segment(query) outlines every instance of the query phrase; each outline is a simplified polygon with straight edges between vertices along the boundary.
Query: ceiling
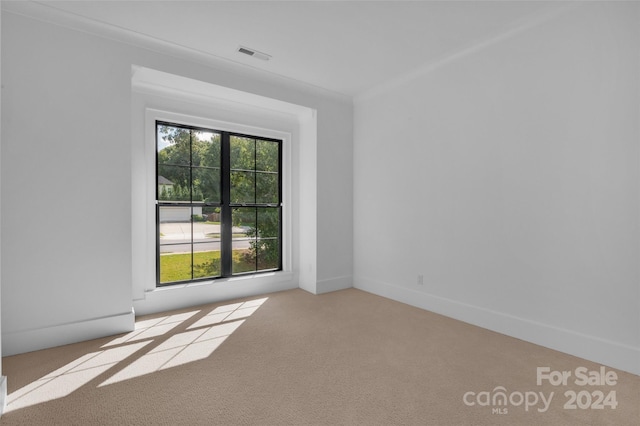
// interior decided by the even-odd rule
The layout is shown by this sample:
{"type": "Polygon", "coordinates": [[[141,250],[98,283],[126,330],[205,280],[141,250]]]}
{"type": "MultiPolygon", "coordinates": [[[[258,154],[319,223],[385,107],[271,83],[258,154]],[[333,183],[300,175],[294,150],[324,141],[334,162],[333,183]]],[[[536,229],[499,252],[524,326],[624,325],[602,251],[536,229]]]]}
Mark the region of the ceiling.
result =
{"type": "Polygon", "coordinates": [[[44,1],[42,5],[187,48],[200,54],[259,69],[351,97],[355,96],[419,67],[435,63],[457,53],[525,25],[536,17],[560,6],[558,2],[526,1],[499,2],[477,1],[158,1],[44,1]],[[264,61],[236,52],[240,45],[272,55],[270,61],[264,61]]]}

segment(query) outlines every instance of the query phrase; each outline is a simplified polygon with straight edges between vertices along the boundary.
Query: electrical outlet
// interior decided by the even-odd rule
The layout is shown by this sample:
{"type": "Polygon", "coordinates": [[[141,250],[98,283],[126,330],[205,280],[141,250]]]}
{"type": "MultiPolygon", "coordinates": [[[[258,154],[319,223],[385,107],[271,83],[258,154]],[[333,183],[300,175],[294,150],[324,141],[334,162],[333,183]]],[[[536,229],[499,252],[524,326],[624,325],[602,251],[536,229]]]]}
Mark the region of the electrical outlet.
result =
{"type": "Polygon", "coordinates": [[[420,285],[424,285],[424,276],[421,274],[420,273],[417,277],[417,284],[420,285]]]}

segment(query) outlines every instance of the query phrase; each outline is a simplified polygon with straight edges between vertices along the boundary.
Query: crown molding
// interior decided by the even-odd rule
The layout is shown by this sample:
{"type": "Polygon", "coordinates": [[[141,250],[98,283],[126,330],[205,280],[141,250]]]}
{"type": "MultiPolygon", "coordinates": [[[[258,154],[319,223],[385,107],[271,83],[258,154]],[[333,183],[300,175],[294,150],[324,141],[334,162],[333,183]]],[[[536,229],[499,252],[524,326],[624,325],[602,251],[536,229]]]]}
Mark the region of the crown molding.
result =
{"type": "Polygon", "coordinates": [[[2,0],[2,11],[59,26],[72,30],[81,32],[184,60],[249,78],[260,80],[283,86],[312,95],[349,103],[353,102],[352,96],[337,92],[302,81],[240,63],[206,52],[154,37],[114,25],[58,9],[50,3],[33,1],[10,1],[2,0]]]}
{"type": "Polygon", "coordinates": [[[473,42],[462,48],[435,59],[389,79],[371,88],[359,93],[354,96],[354,105],[358,105],[398,89],[409,85],[415,81],[444,66],[512,38],[524,32],[531,30],[560,17],[583,6],[581,2],[562,2],[557,4],[551,3],[540,11],[513,22],[509,28],[473,42]]]}

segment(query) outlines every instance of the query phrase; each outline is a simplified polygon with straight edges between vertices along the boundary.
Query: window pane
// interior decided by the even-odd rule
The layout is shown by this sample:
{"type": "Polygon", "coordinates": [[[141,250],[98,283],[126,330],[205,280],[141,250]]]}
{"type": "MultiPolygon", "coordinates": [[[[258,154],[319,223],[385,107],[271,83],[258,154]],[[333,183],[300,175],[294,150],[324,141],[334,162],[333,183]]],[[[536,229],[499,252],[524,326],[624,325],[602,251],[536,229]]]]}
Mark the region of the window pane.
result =
{"type": "Polygon", "coordinates": [[[160,244],[191,243],[191,218],[192,210],[190,206],[182,206],[172,207],[161,206],[159,209],[159,222],[160,244]]]}
{"type": "Polygon", "coordinates": [[[236,208],[232,210],[233,232],[232,240],[233,252],[233,260],[232,273],[234,274],[243,272],[254,271],[256,260],[254,248],[256,235],[256,208],[236,208]]]}
{"type": "Polygon", "coordinates": [[[219,223],[207,222],[204,218],[208,215],[204,215],[201,207],[194,207],[194,212],[198,213],[200,214],[194,214],[194,220],[192,225],[193,229],[193,243],[198,245],[207,247],[199,247],[199,250],[220,250],[221,231],[221,227],[219,223]]]}
{"type": "Polygon", "coordinates": [[[160,239],[159,250],[160,283],[189,280],[192,279],[191,246],[192,235],[191,234],[191,218],[192,210],[188,205],[183,207],[159,207],[159,235],[160,239]]]}
{"type": "Polygon", "coordinates": [[[246,247],[250,244],[246,241],[233,241],[233,251],[232,274],[236,274],[241,273],[255,271],[256,269],[256,263],[255,258],[250,250],[246,247]]]}
{"type": "Polygon", "coordinates": [[[218,223],[207,222],[206,219],[209,215],[206,207],[193,206],[193,219],[192,226],[193,244],[192,248],[194,256],[194,278],[218,275],[220,271],[221,227],[218,223]]]}
{"type": "Polygon", "coordinates": [[[160,283],[166,283],[178,281],[192,280],[192,274],[191,253],[180,253],[164,254],[160,253],[160,283]]]}
{"type": "Polygon", "coordinates": [[[221,203],[220,169],[208,168],[192,168],[192,181],[193,201],[196,202],[221,203]]]}
{"type": "Polygon", "coordinates": [[[254,244],[257,257],[257,270],[270,269],[274,269],[280,267],[280,253],[281,253],[279,241],[280,229],[280,207],[276,208],[257,208],[257,233],[258,239],[254,244]]]}
{"type": "Polygon", "coordinates": [[[279,172],[279,143],[275,142],[258,140],[256,143],[256,170],[262,171],[279,172]]]}
{"type": "Polygon", "coordinates": [[[202,215],[205,222],[220,225],[220,207],[215,207],[205,206],[202,210],[202,215]]]}
{"type": "Polygon", "coordinates": [[[279,225],[280,217],[279,208],[258,208],[244,207],[233,209],[233,251],[233,273],[247,272],[256,270],[275,269],[280,265],[279,225]]]}
{"type": "Polygon", "coordinates": [[[255,237],[256,219],[256,207],[243,207],[241,208],[236,208],[232,209],[232,218],[234,239],[238,236],[244,237],[246,236],[251,238],[255,237]]]}
{"type": "Polygon", "coordinates": [[[191,155],[191,138],[189,130],[171,126],[157,125],[157,136],[158,164],[190,165],[191,155]]]}
{"type": "Polygon", "coordinates": [[[278,188],[279,188],[278,181],[278,175],[271,173],[256,173],[256,203],[264,203],[273,204],[278,203],[279,199],[278,188]]]}
{"type": "Polygon", "coordinates": [[[230,177],[231,183],[230,193],[231,203],[255,203],[255,173],[253,172],[235,171],[237,172],[232,172],[230,177]]]}
{"type": "Polygon", "coordinates": [[[219,168],[221,164],[221,139],[220,134],[209,131],[205,131],[193,130],[192,149],[192,165],[195,166],[219,168]]]}
{"type": "Polygon", "coordinates": [[[232,170],[255,170],[255,139],[235,136],[230,136],[230,162],[232,170]]]}
{"type": "Polygon", "coordinates": [[[274,269],[278,268],[280,264],[279,245],[278,239],[260,239],[255,242],[257,257],[257,270],[274,269]]]}
{"type": "Polygon", "coordinates": [[[158,199],[164,201],[190,201],[191,193],[190,188],[191,184],[190,171],[190,167],[163,165],[158,165],[158,199]]]}
{"type": "Polygon", "coordinates": [[[216,242],[212,240],[210,243],[202,243],[194,244],[193,261],[193,270],[194,278],[198,278],[215,277],[221,275],[221,267],[220,244],[219,238],[216,242]]]}
{"type": "Polygon", "coordinates": [[[279,222],[280,220],[280,215],[279,208],[257,208],[257,233],[259,238],[276,238],[279,236],[280,226],[279,222]]]}

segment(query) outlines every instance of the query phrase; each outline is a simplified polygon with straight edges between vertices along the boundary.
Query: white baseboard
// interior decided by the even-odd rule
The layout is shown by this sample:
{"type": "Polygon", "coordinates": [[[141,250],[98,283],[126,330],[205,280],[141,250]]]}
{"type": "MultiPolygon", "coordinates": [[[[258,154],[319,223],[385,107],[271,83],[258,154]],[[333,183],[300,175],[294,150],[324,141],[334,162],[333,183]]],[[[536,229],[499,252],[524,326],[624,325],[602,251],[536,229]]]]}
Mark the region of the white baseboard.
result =
{"type": "Polygon", "coordinates": [[[7,356],[79,342],[126,332],[133,331],[135,324],[135,317],[133,309],[129,312],[98,318],[94,318],[76,322],[34,329],[11,332],[2,332],[2,355],[7,356]]]}
{"type": "Polygon", "coordinates": [[[353,287],[353,278],[350,274],[349,276],[345,276],[333,278],[325,280],[318,281],[316,285],[316,294],[321,294],[341,290],[353,287]]]}
{"type": "Polygon", "coordinates": [[[354,284],[355,288],[449,317],[503,334],[611,367],[634,374],[640,375],[640,347],[635,347],[525,319],[518,317],[422,292],[392,285],[367,278],[355,277],[354,284]]]}

